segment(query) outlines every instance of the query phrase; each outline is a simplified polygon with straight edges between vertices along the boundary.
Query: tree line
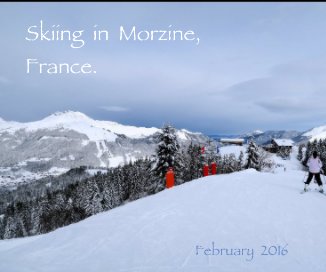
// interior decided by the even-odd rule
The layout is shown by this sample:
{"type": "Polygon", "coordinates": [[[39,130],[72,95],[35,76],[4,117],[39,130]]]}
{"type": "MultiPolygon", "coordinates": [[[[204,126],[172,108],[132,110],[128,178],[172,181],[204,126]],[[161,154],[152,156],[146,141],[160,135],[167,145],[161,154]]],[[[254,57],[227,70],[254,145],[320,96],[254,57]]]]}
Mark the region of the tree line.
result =
{"type": "Polygon", "coordinates": [[[66,174],[56,179],[56,186],[44,186],[40,189],[34,185],[33,190],[28,190],[30,185],[24,185],[24,189],[18,187],[16,191],[10,193],[0,204],[0,238],[5,239],[35,235],[49,232],[66,225],[77,222],[95,214],[112,209],[123,204],[164,190],[165,186],[165,174],[169,166],[173,168],[175,175],[175,184],[178,185],[202,177],[202,169],[204,164],[217,163],[217,173],[222,174],[235,172],[247,168],[254,168],[260,171],[265,165],[266,161],[262,155],[261,151],[253,141],[249,144],[247,150],[247,157],[245,161],[243,152],[237,157],[233,154],[221,156],[216,151],[216,147],[209,142],[206,150],[202,153],[202,145],[197,143],[191,143],[185,148],[180,148],[177,138],[175,129],[169,125],[162,127],[162,132],[157,135],[157,146],[156,153],[152,158],[141,159],[123,166],[108,169],[105,173],[99,172],[94,176],[85,175],[86,167],[71,170],[66,174]]]}
{"type": "Polygon", "coordinates": [[[315,139],[314,141],[310,142],[310,141],[305,144],[300,144],[298,150],[298,160],[301,161],[302,165],[306,167],[308,160],[312,155],[313,151],[317,151],[318,154],[323,164],[322,170],[323,168],[324,173],[326,173],[326,139],[321,139],[319,140],[315,139]]]}

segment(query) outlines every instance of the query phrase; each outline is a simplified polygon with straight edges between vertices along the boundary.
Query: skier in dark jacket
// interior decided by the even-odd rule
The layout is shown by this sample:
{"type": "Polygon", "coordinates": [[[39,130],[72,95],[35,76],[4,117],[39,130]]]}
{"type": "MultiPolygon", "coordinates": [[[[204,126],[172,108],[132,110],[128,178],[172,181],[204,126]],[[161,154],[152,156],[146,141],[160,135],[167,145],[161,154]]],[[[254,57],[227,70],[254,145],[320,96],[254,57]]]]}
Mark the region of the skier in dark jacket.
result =
{"type": "Polygon", "coordinates": [[[308,186],[310,183],[313,177],[315,176],[316,181],[319,186],[319,190],[322,194],[323,192],[323,186],[320,175],[321,171],[321,169],[323,165],[316,151],[314,151],[312,156],[309,159],[307,163],[307,165],[309,168],[309,172],[307,180],[305,183],[304,191],[307,191],[308,186]]]}

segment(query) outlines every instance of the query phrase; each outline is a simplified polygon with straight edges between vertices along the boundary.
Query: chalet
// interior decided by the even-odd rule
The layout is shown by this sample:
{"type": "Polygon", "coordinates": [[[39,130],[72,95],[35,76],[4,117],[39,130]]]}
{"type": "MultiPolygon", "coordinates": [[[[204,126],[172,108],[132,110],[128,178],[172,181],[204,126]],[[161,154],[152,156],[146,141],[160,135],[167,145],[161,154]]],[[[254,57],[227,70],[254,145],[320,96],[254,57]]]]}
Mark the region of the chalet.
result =
{"type": "Polygon", "coordinates": [[[220,140],[220,144],[221,143],[225,145],[237,145],[242,146],[244,143],[244,139],[230,138],[221,138],[220,140]]]}
{"type": "Polygon", "coordinates": [[[264,146],[264,148],[265,150],[273,153],[277,153],[282,152],[289,153],[293,150],[292,149],[294,142],[290,139],[272,139],[270,144],[264,146]]]}

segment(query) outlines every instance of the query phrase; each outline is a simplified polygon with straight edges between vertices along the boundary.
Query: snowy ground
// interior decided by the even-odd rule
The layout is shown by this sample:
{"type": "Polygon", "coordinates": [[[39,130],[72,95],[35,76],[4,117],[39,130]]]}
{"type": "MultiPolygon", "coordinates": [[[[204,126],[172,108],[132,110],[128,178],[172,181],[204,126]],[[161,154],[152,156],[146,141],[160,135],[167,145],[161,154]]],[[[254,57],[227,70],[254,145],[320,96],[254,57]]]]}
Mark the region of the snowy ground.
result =
{"type": "Polygon", "coordinates": [[[135,201],[107,212],[102,213],[75,224],[57,230],[48,234],[33,237],[0,241],[0,271],[11,272],[53,271],[60,272],[104,271],[113,272],[174,272],[179,271],[190,272],[249,271],[253,272],[270,271],[323,272],[326,268],[326,222],[323,210],[326,204],[326,196],[314,191],[303,194],[298,193],[303,187],[302,181],[304,173],[298,170],[290,169],[276,173],[261,173],[251,170],[225,175],[211,176],[181,185],[152,196],[135,201]],[[226,251],[221,255],[216,252],[222,248],[230,250],[242,249],[243,255],[224,255],[226,251]],[[261,255],[264,251],[264,245],[273,254],[277,251],[277,255],[261,255]],[[216,255],[211,255],[213,241],[216,255]]]}
{"type": "MultiPolygon", "coordinates": [[[[52,176],[53,177],[66,173],[70,169],[64,168],[53,167],[46,171],[32,172],[22,169],[16,171],[12,171],[11,167],[0,167],[0,188],[4,188],[13,189],[17,188],[18,185],[29,183],[29,182],[38,180],[43,178],[52,176]]],[[[107,169],[97,168],[90,168],[86,169],[88,174],[93,176],[99,172],[103,173],[107,173],[107,169]]]]}
{"type": "Polygon", "coordinates": [[[3,187],[14,189],[15,188],[20,184],[22,184],[37,180],[43,178],[51,176],[57,176],[62,174],[68,171],[70,169],[54,167],[46,171],[32,172],[22,169],[21,169],[14,171],[9,167],[0,167],[0,188],[3,187]]]}
{"type": "Polygon", "coordinates": [[[247,145],[242,146],[232,145],[226,145],[228,146],[223,146],[219,148],[219,152],[221,156],[228,155],[232,153],[238,158],[240,154],[241,150],[246,156],[246,153],[247,145]]]}
{"type": "MultiPolygon", "coordinates": [[[[303,167],[297,159],[298,152],[298,148],[297,146],[293,146],[292,153],[290,154],[290,158],[285,160],[275,154],[269,153],[269,159],[275,163],[275,168],[272,170],[276,173],[281,171],[294,170],[299,170],[303,167]]],[[[226,155],[228,155],[232,153],[235,154],[235,157],[238,158],[240,154],[241,150],[243,152],[244,156],[244,162],[247,158],[247,156],[246,152],[248,145],[239,146],[235,145],[226,145],[228,146],[224,146],[220,147],[220,154],[221,156],[226,155]]]]}

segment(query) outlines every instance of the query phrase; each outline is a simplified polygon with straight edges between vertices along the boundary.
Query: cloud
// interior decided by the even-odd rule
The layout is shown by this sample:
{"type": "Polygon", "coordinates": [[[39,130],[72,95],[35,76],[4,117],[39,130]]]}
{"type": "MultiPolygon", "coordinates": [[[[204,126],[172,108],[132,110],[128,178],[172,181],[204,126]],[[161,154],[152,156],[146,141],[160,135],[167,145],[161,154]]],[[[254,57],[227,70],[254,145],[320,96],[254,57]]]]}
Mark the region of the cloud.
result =
{"type": "Polygon", "coordinates": [[[8,79],[2,76],[0,76],[0,84],[6,84],[6,85],[11,83],[12,82],[8,79]]]}
{"type": "Polygon", "coordinates": [[[308,101],[301,101],[293,99],[285,99],[280,97],[269,101],[260,101],[256,102],[256,104],[269,111],[273,113],[297,113],[301,111],[311,111],[322,110],[324,106],[323,107],[322,103],[315,102],[313,106],[309,103],[306,102],[308,101]]]}
{"type": "Polygon", "coordinates": [[[129,108],[118,106],[102,106],[98,108],[102,109],[106,111],[113,112],[125,112],[130,110],[129,108]]]}
{"type": "MultiPolygon", "coordinates": [[[[253,79],[237,83],[224,90],[223,96],[241,107],[241,105],[254,105],[266,110],[268,114],[288,113],[299,116],[304,112],[315,119],[317,113],[326,113],[326,108],[323,102],[326,98],[326,81],[325,77],[326,67],[325,61],[310,59],[300,61],[282,64],[272,68],[268,77],[253,79]]],[[[222,95],[220,92],[215,95],[222,95]]]]}
{"type": "Polygon", "coordinates": [[[265,129],[293,126],[302,127],[312,125],[315,120],[326,121],[326,108],[322,104],[326,99],[326,57],[322,58],[326,44],[326,36],[321,34],[326,25],[325,16],[326,6],[285,4],[244,6],[224,5],[195,5],[185,9],[185,5],[116,5],[106,4],[93,6],[72,4],[67,6],[55,5],[50,9],[46,6],[38,5],[36,9],[29,6],[11,6],[0,10],[0,18],[11,27],[3,28],[5,38],[0,44],[2,64],[0,68],[0,112],[2,116],[22,121],[43,116],[62,109],[75,109],[88,113],[93,113],[92,117],[97,119],[108,118],[113,121],[144,126],[159,126],[168,120],[179,126],[198,131],[245,131],[258,128],[265,129]],[[82,50],[71,50],[65,42],[49,42],[21,43],[21,35],[11,35],[26,32],[26,26],[37,23],[41,17],[46,25],[58,23],[64,27],[75,29],[84,28],[89,34],[93,29],[95,13],[99,28],[110,28],[110,41],[88,42],[82,50]],[[193,29],[201,38],[200,46],[183,42],[131,42],[121,43],[118,38],[120,25],[148,28],[165,27],[170,24],[181,29],[193,29]],[[23,61],[27,53],[43,62],[91,63],[97,73],[82,76],[66,75],[26,74],[23,61]],[[24,8],[28,11],[22,16],[19,11],[24,8]],[[167,16],[161,16],[162,8],[167,16]],[[71,12],[78,17],[72,19],[71,12]]]}

